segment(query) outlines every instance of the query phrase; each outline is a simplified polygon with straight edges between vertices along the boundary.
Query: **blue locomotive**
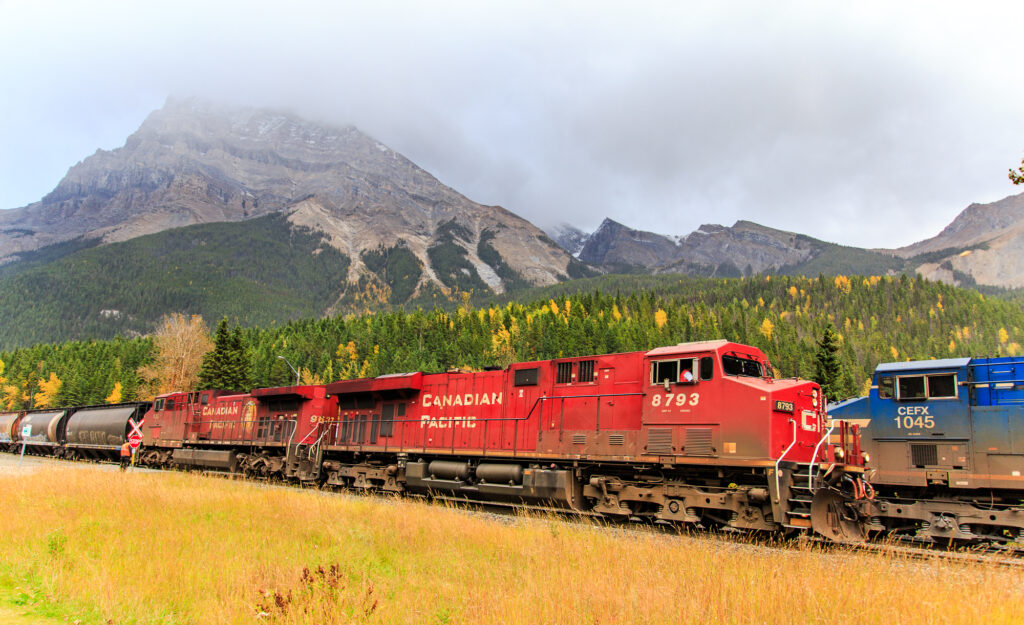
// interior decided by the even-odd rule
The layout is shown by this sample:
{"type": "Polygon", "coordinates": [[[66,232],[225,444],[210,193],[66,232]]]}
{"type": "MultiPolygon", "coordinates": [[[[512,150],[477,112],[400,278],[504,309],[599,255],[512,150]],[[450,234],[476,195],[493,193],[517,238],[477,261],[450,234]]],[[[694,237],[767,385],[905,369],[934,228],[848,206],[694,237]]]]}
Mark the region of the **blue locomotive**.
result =
{"type": "Polygon", "coordinates": [[[869,395],[830,406],[830,418],[860,425],[864,450],[874,471],[871,481],[878,493],[874,529],[930,541],[1004,541],[1016,539],[1024,528],[1024,360],[1006,357],[992,358],[965,358],[884,363],[876,367],[869,395]]]}

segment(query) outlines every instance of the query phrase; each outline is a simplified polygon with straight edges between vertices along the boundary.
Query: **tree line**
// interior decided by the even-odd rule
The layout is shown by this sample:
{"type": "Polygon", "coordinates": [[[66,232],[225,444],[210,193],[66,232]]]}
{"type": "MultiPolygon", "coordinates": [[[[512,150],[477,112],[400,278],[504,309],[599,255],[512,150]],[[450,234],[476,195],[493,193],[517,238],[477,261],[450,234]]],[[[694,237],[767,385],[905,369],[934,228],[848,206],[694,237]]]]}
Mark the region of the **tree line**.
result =
{"type": "Polygon", "coordinates": [[[862,394],[878,362],[984,355],[1020,355],[1024,313],[1017,303],[917,277],[841,276],[828,277],[757,276],[730,280],[673,276],[630,276],[627,281],[607,276],[532,292],[526,301],[479,300],[464,292],[457,308],[383,312],[309,319],[261,327],[243,327],[222,318],[212,336],[201,317],[170,314],[152,335],[141,338],[66,342],[0,352],[0,408],[13,409],[147,399],[165,391],[215,387],[237,389],[295,384],[296,371],[304,384],[411,371],[439,372],[453,367],[476,369],[513,362],[639,350],[684,342],[724,338],[757,346],[769,354],[778,376],[831,377],[827,391],[835,399],[862,394]],[[822,363],[822,349],[832,354],[822,363]]]}

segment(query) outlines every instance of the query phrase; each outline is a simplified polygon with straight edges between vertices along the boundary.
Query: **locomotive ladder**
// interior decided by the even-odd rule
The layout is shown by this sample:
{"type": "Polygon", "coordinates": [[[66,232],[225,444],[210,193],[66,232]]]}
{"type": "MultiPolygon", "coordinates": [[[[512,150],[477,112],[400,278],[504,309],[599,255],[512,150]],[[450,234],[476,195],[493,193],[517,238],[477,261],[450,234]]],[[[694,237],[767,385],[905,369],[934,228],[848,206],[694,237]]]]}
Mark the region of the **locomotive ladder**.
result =
{"type": "Polygon", "coordinates": [[[806,465],[798,465],[790,477],[789,493],[787,499],[788,506],[785,512],[786,518],[783,527],[797,529],[812,529],[811,510],[815,491],[811,485],[816,469],[806,465]]]}
{"type": "MultiPolygon", "coordinates": [[[[815,480],[821,472],[818,461],[818,453],[823,443],[829,440],[835,427],[830,427],[815,447],[810,461],[806,463],[796,463],[795,468],[790,475],[788,490],[786,516],[784,527],[796,529],[812,529],[811,509],[816,491],[815,480]]],[[[775,474],[778,481],[778,466],[775,474]]],[[[796,438],[794,426],[794,443],[796,438]]]]}
{"type": "Polygon", "coordinates": [[[313,443],[308,445],[304,444],[308,437],[293,446],[292,451],[292,457],[289,463],[289,472],[303,481],[314,481],[318,479],[320,475],[323,452],[323,446],[322,442],[324,438],[329,432],[331,428],[325,428],[323,433],[313,443]],[[304,462],[310,462],[310,471],[299,477],[299,470],[304,462]]]}

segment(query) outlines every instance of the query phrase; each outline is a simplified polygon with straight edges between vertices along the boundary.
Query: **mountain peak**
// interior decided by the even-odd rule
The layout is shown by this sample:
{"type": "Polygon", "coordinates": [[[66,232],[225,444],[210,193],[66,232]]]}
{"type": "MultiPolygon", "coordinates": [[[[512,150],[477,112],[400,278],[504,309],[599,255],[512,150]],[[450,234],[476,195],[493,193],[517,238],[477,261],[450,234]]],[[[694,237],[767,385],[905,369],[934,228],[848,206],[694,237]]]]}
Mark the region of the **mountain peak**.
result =
{"type": "Polygon", "coordinates": [[[325,240],[351,258],[349,278],[374,273],[362,261],[363,252],[404,246],[423,267],[421,283],[437,282],[447,288],[503,290],[505,283],[551,284],[566,276],[570,256],[552,246],[536,227],[502,208],[479,205],[445,185],[408,159],[352,126],[334,126],[311,122],[290,112],[227,106],[193,98],[169,99],[163,108],[151,113],[120,149],[98,152],[72,167],[55,189],[38,203],[0,215],[0,248],[10,255],[78,237],[98,238],[111,243],[190,224],[238,221],[286,210],[314,197],[317,209],[293,212],[305,227],[323,232],[325,240]],[[445,238],[443,224],[455,224],[463,238],[445,238]]]}

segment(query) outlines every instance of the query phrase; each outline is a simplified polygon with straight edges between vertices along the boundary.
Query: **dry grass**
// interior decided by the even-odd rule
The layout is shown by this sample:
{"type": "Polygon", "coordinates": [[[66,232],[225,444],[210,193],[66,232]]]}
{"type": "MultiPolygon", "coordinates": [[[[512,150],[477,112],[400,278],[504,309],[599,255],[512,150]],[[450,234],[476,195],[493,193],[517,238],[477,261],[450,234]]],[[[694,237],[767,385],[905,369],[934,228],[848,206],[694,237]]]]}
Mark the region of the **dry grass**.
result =
{"type": "Polygon", "coordinates": [[[415,501],[335,496],[312,491],[275,488],[185,474],[123,474],[76,468],[53,468],[26,475],[3,475],[5,548],[0,553],[0,576],[58,604],[65,613],[84,622],[155,623],[794,623],[916,624],[1019,623],[1024,611],[1024,582],[1019,571],[989,565],[907,560],[897,556],[772,549],[707,539],[620,531],[556,519],[520,518],[507,522],[415,501]]]}

